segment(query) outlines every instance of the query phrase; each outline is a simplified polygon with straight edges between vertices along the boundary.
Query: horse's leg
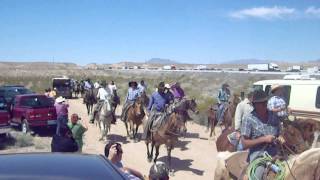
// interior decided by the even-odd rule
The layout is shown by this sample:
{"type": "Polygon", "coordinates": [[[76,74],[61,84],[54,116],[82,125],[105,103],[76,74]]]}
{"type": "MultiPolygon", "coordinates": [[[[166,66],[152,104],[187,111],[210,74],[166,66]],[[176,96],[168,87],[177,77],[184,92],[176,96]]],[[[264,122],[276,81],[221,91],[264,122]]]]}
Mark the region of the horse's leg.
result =
{"type": "Polygon", "coordinates": [[[151,142],[151,150],[149,160],[150,163],[153,157],[153,152],[155,144],[153,140],[151,142]]]}
{"type": "Polygon", "coordinates": [[[88,116],[90,111],[90,106],[87,102],[86,105],[88,116]]]}
{"type": "Polygon", "coordinates": [[[156,145],[155,148],[156,152],[155,153],[154,163],[156,163],[159,153],[159,149],[160,145],[156,145]]]}
{"type": "Polygon", "coordinates": [[[173,177],[174,173],[173,169],[171,169],[171,150],[173,149],[172,146],[168,146],[167,149],[167,162],[170,174],[171,177],[172,175],[173,177]]]}
{"type": "MultiPolygon", "coordinates": [[[[209,130],[210,124],[210,118],[208,116],[207,121],[207,127],[206,132],[210,131],[209,130]]],[[[210,136],[211,138],[211,135],[210,136]]]]}
{"type": "Polygon", "coordinates": [[[135,142],[137,142],[137,138],[136,140],[137,136],[136,138],[137,134],[137,133],[139,126],[138,124],[134,125],[137,126],[135,128],[133,137],[135,142]]]}
{"type": "Polygon", "coordinates": [[[129,137],[128,124],[125,120],[125,123],[124,121],[126,129],[127,133],[128,138],[129,137]]]}

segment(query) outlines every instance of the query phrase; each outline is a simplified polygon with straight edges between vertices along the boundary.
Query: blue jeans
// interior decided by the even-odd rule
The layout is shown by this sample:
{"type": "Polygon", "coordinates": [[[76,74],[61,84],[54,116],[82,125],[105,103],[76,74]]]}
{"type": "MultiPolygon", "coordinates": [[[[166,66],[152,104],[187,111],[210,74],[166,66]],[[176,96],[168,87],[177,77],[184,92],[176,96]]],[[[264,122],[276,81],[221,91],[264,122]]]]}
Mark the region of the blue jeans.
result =
{"type": "Polygon", "coordinates": [[[221,122],[223,119],[224,114],[225,104],[223,101],[219,106],[218,109],[218,123],[222,123],[221,122]]]}
{"type": "Polygon", "coordinates": [[[56,134],[59,135],[60,135],[60,128],[63,126],[67,126],[68,119],[68,115],[64,115],[62,116],[58,116],[57,119],[57,123],[56,134]]]}

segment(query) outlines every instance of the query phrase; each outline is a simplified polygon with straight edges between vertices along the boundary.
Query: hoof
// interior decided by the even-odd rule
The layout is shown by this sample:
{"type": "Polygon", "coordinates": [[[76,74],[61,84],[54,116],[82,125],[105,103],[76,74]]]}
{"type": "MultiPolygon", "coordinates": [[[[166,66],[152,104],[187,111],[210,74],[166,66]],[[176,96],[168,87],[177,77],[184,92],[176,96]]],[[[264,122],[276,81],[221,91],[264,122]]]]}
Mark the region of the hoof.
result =
{"type": "Polygon", "coordinates": [[[138,141],[139,140],[135,138],[134,141],[134,143],[137,143],[138,141]]]}
{"type": "Polygon", "coordinates": [[[152,157],[148,157],[147,159],[150,164],[152,161],[152,157]]]}
{"type": "Polygon", "coordinates": [[[169,176],[173,177],[174,175],[174,170],[172,169],[170,169],[169,174],[169,176]]]}

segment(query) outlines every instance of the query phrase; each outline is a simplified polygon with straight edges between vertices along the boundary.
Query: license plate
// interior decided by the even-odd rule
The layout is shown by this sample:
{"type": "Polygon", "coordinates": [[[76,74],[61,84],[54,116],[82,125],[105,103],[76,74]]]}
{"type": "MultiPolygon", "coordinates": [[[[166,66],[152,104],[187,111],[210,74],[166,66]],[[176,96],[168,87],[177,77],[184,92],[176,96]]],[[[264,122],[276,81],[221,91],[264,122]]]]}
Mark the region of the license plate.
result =
{"type": "Polygon", "coordinates": [[[47,123],[48,121],[48,125],[53,125],[57,124],[56,120],[48,120],[47,123]]]}

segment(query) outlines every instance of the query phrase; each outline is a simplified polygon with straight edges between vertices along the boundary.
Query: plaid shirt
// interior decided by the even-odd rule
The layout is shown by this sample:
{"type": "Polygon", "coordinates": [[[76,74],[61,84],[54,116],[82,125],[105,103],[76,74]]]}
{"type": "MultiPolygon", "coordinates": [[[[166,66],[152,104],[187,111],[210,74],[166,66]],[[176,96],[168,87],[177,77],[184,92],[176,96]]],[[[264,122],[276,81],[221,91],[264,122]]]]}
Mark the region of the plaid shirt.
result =
{"type": "Polygon", "coordinates": [[[127,97],[126,98],[126,102],[129,101],[134,101],[139,97],[140,93],[138,88],[134,89],[133,88],[129,88],[128,91],[127,97]]]}
{"type": "MultiPolygon", "coordinates": [[[[253,112],[247,115],[243,120],[241,127],[241,136],[245,136],[247,138],[252,139],[256,139],[263,136],[268,135],[272,135],[277,136],[279,135],[280,127],[280,122],[272,118],[271,112],[268,112],[268,121],[267,123],[263,123],[257,116],[256,112],[254,110],[253,112]]],[[[266,143],[263,143],[249,149],[249,156],[254,152],[263,150],[265,148],[265,151],[267,151],[271,156],[275,155],[277,151],[275,146],[272,145],[270,146],[265,147],[266,143]]]]}
{"type": "MultiPolygon", "coordinates": [[[[286,108],[286,103],[283,98],[282,98],[278,96],[272,96],[268,101],[267,107],[270,112],[273,109],[286,108]]],[[[284,117],[288,115],[286,111],[284,110],[282,111],[280,111],[276,113],[275,112],[276,116],[280,117],[284,117]]]]}

